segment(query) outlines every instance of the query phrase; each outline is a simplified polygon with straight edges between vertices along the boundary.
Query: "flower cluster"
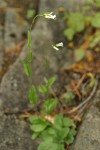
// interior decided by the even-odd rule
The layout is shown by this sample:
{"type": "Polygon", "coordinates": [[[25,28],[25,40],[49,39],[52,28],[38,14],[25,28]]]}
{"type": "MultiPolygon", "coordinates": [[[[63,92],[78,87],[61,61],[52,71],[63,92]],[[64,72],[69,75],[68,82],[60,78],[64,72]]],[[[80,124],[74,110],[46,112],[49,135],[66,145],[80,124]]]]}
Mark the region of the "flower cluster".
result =
{"type": "Polygon", "coordinates": [[[51,13],[46,13],[45,12],[44,17],[48,19],[54,19],[52,20],[56,19],[56,15],[54,14],[52,13],[54,12],[49,12],[51,13]]]}
{"type": "Polygon", "coordinates": [[[59,47],[63,47],[63,43],[61,42],[55,45],[52,45],[53,48],[58,51],[59,49],[59,47]]]}

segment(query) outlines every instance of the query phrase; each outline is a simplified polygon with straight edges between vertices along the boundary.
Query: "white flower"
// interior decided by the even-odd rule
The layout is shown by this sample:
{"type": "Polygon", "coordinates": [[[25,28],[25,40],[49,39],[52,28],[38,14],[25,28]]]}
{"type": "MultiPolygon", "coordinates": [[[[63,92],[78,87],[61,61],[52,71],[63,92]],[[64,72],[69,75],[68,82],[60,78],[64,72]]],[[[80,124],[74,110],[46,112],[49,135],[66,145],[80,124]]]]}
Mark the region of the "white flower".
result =
{"type": "Polygon", "coordinates": [[[57,44],[56,43],[56,47],[63,47],[63,43],[61,42],[57,44]]]}
{"type": "Polygon", "coordinates": [[[59,49],[59,47],[63,47],[63,43],[61,42],[55,45],[52,45],[53,48],[58,51],[59,49]]]}
{"type": "Polygon", "coordinates": [[[56,47],[57,46],[52,45],[53,48],[58,51],[60,49],[56,47]]]}
{"type": "Polygon", "coordinates": [[[55,19],[56,17],[55,13],[54,15],[53,12],[49,12],[51,13],[46,13],[44,14],[45,18],[51,19],[55,19]]]}

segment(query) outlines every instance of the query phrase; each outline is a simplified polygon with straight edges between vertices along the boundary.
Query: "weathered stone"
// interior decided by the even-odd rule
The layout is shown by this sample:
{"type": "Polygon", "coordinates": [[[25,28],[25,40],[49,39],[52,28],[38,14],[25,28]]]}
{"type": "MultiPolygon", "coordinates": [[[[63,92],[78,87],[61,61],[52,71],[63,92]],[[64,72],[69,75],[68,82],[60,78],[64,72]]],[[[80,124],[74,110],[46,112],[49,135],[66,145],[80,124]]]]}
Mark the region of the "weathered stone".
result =
{"type": "Polygon", "coordinates": [[[94,98],[94,104],[89,110],[84,118],[84,119],[81,126],[80,127],[79,131],[76,138],[76,141],[72,149],[73,150],[99,150],[100,148],[100,90],[98,90],[97,93],[94,98]]]}
{"type": "Polygon", "coordinates": [[[0,0],[0,7],[6,7],[7,5],[6,1],[4,0],[0,0]]]}
{"type": "MultiPolygon", "coordinates": [[[[58,17],[58,19],[54,21],[55,20],[51,20],[45,19],[42,17],[40,18],[39,18],[33,31],[32,32],[32,50],[34,55],[32,67],[33,73],[33,83],[34,85],[38,85],[42,83],[45,76],[49,75],[55,75],[55,73],[57,73],[61,66],[62,66],[66,63],[62,60],[67,60],[67,62],[70,58],[70,52],[68,52],[66,48],[63,48],[59,51],[54,50],[51,45],[55,43],[57,43],[62,41],[66,42],[64,40],[63,32],[59,33],[61,31],[63,30],[63,22],[61,22],[61,18],[58,17]],[[48,57],[48,64],[44,63],[46,62],[46,57],[48,57]],[[58,32],[58,28],[59,30],[59,32],[58,32]],[[46,68],[49,67],[49,69],[46,68]]],[[[0,110],[4,110],[7,109],[12,111],[16,111],[24,109],[28,107],[29,103],[27,97],[29,87],[29,83],[27,77],[25,76],[22,64],[22,59],[24,59],[27,55],[27,51],[26,45],[21,54],[13,66],[11,66],[9,70],[3,78],[2,81],[0,91],[0,110]]],[[[43,3],[41,2],[40,8],[40,12],[42,12],[42,7],[43,3]]],[[[48,9],[50,9],[50,7],[52,12],[52,8],[52,7],[48,5],[48,9]]]]}
{"type": "Polygon", "coordinates": [[[4,116],[0,116],[0,150],[37,150],[37,146],[36,142],[32,141],[31,137],[31,133],[30,132],[29,127],[26,122],[20,119],[17,119],[15,115],[9,116],[2,115],[4,116]]]}
{"type": "Polygon", "coordinates": [[[3,38],[5,37],[3,35],[4,31],[3,33],[3,28],[4,27],[0,26],[0,71],[2,68],[3,60],[4,48],[4,43],[3,38]]]}
{"type": "Polygon", "coordinates": [[[5,46],[6,49],[10,48],[14,48],[18,42],[20,42],[23,38],[24,35],[27,34],[28,25],[27,22],[22,19],[15,10],[9,9],[6,11],[5,18],[5,32],[4,36],[5,46]]]}
{"type": "MultiPolygon", "coordinates": [[[[0,11],[0,71],[1,71],[4,58],[3,56],[4,54],[4,26],[3,28],[4,20],[4,11],[0,11]]],[[[5,0],[1,0],[0,3],[0,7],[2,8],[3,7],[7,7],[7,2],[6,4],[5,0]]]]}
{"type": "Polygon", "coordinates": [[[42,3],[40,8],[42,8],[40,9],[44,12],[49,11],[54,11],[55,12],[59,10],[59,8],[63,7],[65,10],[70,10],[68,11],[76,10],[80,10],[81,9],[81,5],[82,7],[85,3],[86,5],[87,0],[80,0],[82,1],[78,0],[66,0],[68,1],[64,0],[58,0],[60,1],[56,0],[52,0],[46,1],[48,0],[42,0],[41,3],[42,3]]]}
{"type": "MultiPolygon", "coordinates": [[[[35,29],[32,32],[32,50],[34,54],[33,65],[32,63],[33,75],[33,84],[37,85],[41,83],[42,83],[44,77],[47,73],[45,67],[45,50],[48,50],[49,71],[48,74],[51,75],[58,73],[59,68],[65,64],[65,60],[68,62],[67,65],[70,63],[69,59],[72,61],[70,58],[70,52],[65,49],[67,48],[64,48],[60,51],[59,52],[52,49],[51,44],[52,44],[63,41],[66,43],[64,39],[62,31],[59,35],[59,32],[63,30],[63,24],[60,18],[55,21],[49,20],[48,21],[42,18],[37,21],[35,29]]],[[[26,46],[25,46],[19,57],[12,67],[11,65],[9,70],[4,77],[1,84],[0,91],[0,108],[1,114],[5,111],[10,111],[12,112],[21,111],[21,110],[29,107],[28,105],[27,95],[29,87],[29,83],[27,78],[24,73],[22,65],[22,59],[26,57],[27,55],[27,50],[26,46]]],[[[16,118],[15,115],[10,116],[10,115],[6,116],[2,114],[2,115],[0,117],[0,150],[33,150],[37,149],[36,143],[34,143],[31,139],[30,131],[28,129],[27,124],[23,121],[16,118]]],[[[84,120],[77,136],[76,142],[73,149],[71,150],[99,150],[100,140],[100,133],[99,135],[100,129],[100,113],[98,108],[95,103],[95,106],[91,107],[84,120]]],[[[57,13],[58,7],[67,7],[68,7],[68,9],[73,1],[73,6],[77,6],[75,5],[80,1],[78,0],[68,0],[66,6],[65,5],[66,0],[65,1],[61,0],[53,0],[49,1],[45,0],[41,1],[40,10],[40,12],[49,11],[54,11],[54,9],[57,13]],[[77,3],[74,2],[77,1],[77,3]]],[[[100,92],[98,98],[97,102],[100,98],[100,92]]],[[[7,44],[9,47],[8,38],[7,44]]],[[[13,42],[10,37],[10,42],[11,40],[13,44],[13,42]]],[[[8,31],[7,36],[9,36],[8,31]]],[[[17,32],[16,35],[18,34],[17,32]]]]}

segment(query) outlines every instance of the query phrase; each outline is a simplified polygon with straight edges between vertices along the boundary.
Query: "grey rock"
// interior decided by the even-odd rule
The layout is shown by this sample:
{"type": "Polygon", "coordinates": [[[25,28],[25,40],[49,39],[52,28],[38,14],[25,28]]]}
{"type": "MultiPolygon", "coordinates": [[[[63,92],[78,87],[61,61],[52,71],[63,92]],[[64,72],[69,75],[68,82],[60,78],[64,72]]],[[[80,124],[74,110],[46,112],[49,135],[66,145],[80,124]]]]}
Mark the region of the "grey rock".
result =
{"type": "Polygon", "coordinates": [[[42,0],[41,3],[41,7],[40,8],[42,9],[39,9],[43,11],[41,12],[52,11],[57,12],[58,11],[60,7],[62,7],[66,10],[70,11],[74,10],[72,11],[76,10],[80,10],[81,9],[81,5],[82,7],[85,3],[86,5],[87,0],[80,0],[82,1],[78,0],[66,0],[68,1],[64,0],[58,0],[60,1],[56,0],[52,0],[46,1],[48,0],[42,0]]]}
{"type": "Polygon", "coordinates": [[[6,7],[7,5],[6,1],[4,0],[0,0],[0,7],[6,7]]]}
{"type": "Polygon", "coordinates": [[[80,127],[79,131],[77,135],[75,143],[72,149],[73,150],[99,150],[100,148],[100,88],[97,92],[96,96],[94,98],[94,104],[89,110],[85,116],[81,126],[80,127]]]}
{"type": "MultiPolygon", "coordinates": [[[[67,60],[67,62],[70,58],[70,52],[68,52],[66,48],[63,48],[59,51],[54,50],[51,45],[59,42],[64,41],[64,37],[62,31],[59,35],[60,30],[64,29],[63,28],[63,23],[60,18],[57,20],[56,21],[52,20],[47,20],[42,17],[40,18],[39,18],[33,31],[32,32],[32,47],[33,55],[34,55],[32,67],[33,73],[33,84],[38,86],[40,84],[43,82],[44,77],[50,76],[57,74],[60,69],[60,67],[64,65],[65,62],[62,60],[67,60]],[[47,58],[49,63],[47,65],[46,62],[46,58],[48,54],[48,58],[47,58]],[[46,68],[50,67],[49,68],[49,69],[46,68]],[[59,33],[58,31],[59,28],[59,33]]],[[[27,77],[25,76],[22,64],[22,58],[23,60],[26,56],[27,58],[27,53],[28,51],[26,46],[25,46],[19,57],[16,61],[13,66],[11,66],[9,70],[3,78],[2,81],[0,91],[0,110],[19,111],[21,110],[29,107],[29,104],[27,96],[28,95],[29,83],[27,77]]],[[[40,11],[42,11],[42,7],[41,7],[43,4],[41,1],[40,9],[40,11]]],[[[50,6],[48,4],[48,8],[51,7],[51,11],[52,9],[52,7],[50,6]]]]}
{"type": "Polygon", "coordinates": [[[18,42],[19,42],[23,39],[23,35],[27,34],[28,24],[28,23],[21,18],[15,10],[9,9],[6,11],[5,18],[5,31],[4,38],[5,46],[6,50],[8,48],[14,48],[18,42]]]}
{"type": "MultiPolygon", "coordinates": [[[[64,0],[61,4],[61,1],[52,1],[52,0],[48,2],[45,0],[40,2],[40,13],[46,11],[50,11],[50,12],[55,10],[57,14],[57,20],[53,20],[45,19],[42,17],[39,18],[36,24],[36,26],[32,32],[32,50],[34,54],[33,65],[32,63],[33,77],[33,84],[37,86],[43,82],[44,77],[57,74],[61,67],[65,65],[65,61],[66,61],[66,65],[68,65],[72,63],[71,56],[71,52],[66,49],[66,47],[63,48],[59,51],[54,50],[51,45],[62,41],[66,43],[63,33],[64,25],[62,20],[58,12],[58,8],[61,6],[65,7],[65,2],[64,0]],[[45,63],[47,58],[48,60],[48,64],[45,63]]],[[[9,70],[6,74],[2,80],[0,91],[0,110],[4,110],[7,109],[13,111],[17,111],[29,107],[29,103],[27,98],[29,86],[29,82],[24,73],[22,63],[22,59],[24,59],[27,55],[27,49],[26,45],[21,54],[13,66],[11,66],[9,70]]],[[[19,17],[16,13],[11,10],[9,10],[6,16],[6,20],[7,20],[5,27],[5,46],[9,47],[14,46],[16,40],[19,39],[21,34],[20,30],[22,29],[22,25],[21,28],[17,22],[19,17]],[[13,33],[16,35],[15,39],[9,36],[13,33]]]]}
{"type": "MultiPolygon", "coordinates": [[[[29,128],[25,122],[21,120],[16,118],[15,115],[9,115],[7,116],[3,115],[4,110],[5,111],[9,113],[10,111],[14,113],[15,112],[19,112],[22,110],[30,107],[28,102],[27,97],[29,86],[29,82],[26,76],[25,76],[22,64],[22,59],[26,58],[27,56],[27,46],[25,46],[16,62],[10,68],[3,78],[2,81],[0,88],[0,144],[0,150],[36,150],[38,145],[31,140],[31,135],[29,128]]],[[[67,62],[68,60],[67,66],[71,63],[69,59],[70,59],[70,52],[65,49],[67,48],[64,48],[58,52],[52,49],[51,44],[57,43],[63,41],[65,42],[64,39],[62,32],[59,36],[59,32],[63,30],[64,26],[59,16],[59,19],[55,21],[49,20],[48,21],[42,18],[39,18],[33,31],[32,32],[32,49],[34,56],[32,67],[33,71],[33,75],[32,79],[34,85],[37,85],[43,82],[43,80],[44,76],[48,76],[53,75],[58,73],[60,68],[64,65],[66,59],[67,62]],[[44,50],[48,50],[49,71],[46,71],[45,56],[46,52],[48,52],[44,50]]],[[[100,99],[100,92],[98,92],[98,96],[96,96],[96,100],[91,108],[86,115],[78,134],[76,140],[74,147],[72,150],[99,150],[100,140],[100,112],[96,104],[100,99]]],[[[66,6],[63,0],[56,1],[52,0],[47,2],[46,0],[42,1],[41,0],[40,11],[40,12],[57,10],[55,11],[57,12],[58,7],[64,6],[65,7],[69,7],[72,1],[69,0],[66,6]]],[[[9,45],[8,41],[5,41],[8,47],[9,45]]],[[[8,31],[7,36],[9,37],[8,31]]],[[[9,40],[13,43],[11,39],[9,40]]],[[[74,6],[75,4],[73,0],[74,6]]],[[[12,30],[11,28],[11,32],[12,34],[12,30]]],[[[76,1],[79,2],[78,0],[76,1]]],[[[19,39],[19,34],[18,37],[19,39]]]]}
{"type": "Polygon", "coordinates": [[[3,28],[4,27],[0,26],[0,71],[2,68],[3,61],[4,59],[3,60],[4,56],[3,58],[4,53],[4,43],[3,39],[4,37],[3,32],[4,34],[3,29],[3,28]]]}
{"type": "Polygon", "coordinates": [[[27,123],[26,124],[24,120],[20,119],[19,119],[14,115],[9,116],[3,115],[4,116],[0,116],[0,150],[37,150],[37,143],[33,141],[32,141],[31,137],[31,133],[29,129],[29,125],[27,123]]]}
{"type": "MultiPolygon", "coordinates": [[[[4,24],[4,12],[2,11],[0,11],[0,70],[1,72],[3,62],[4,48],[4,28],[2,24],[4,24]]],[[[1,0],[0,3],[0,7],[6,7],[7,5],[8,4],[4,1],[6,0],[1,0]]]]}

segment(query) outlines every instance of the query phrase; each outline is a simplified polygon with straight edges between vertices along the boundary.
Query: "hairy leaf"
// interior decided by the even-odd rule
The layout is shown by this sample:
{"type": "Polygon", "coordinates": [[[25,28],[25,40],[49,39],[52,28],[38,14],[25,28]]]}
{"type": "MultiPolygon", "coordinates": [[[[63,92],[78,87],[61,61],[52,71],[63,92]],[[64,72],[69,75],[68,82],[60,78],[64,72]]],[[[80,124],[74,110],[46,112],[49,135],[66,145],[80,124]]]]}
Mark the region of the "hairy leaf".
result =
{"type": "Polygon", "coordinates": [[[52,142],[48,140],[49,141],[46,141],[40,144],[38,150],[64,150],[64,149],[63,145],[61,145],[57,143],[52,142]]]}
{"type": "Polygon", "coordinates": [[[38,100],[38,97],[35,87],[32,85],[29,91],[29,92],[28,96],[31,103],[33,104],[37,104],[38,100]]]}
{"type": "Polygon", "coordinates": [[[24,68],[25,73],[27,76],[31,76],[32,74],[32,70],[30,64],[25,60],[22,61],[24,68]]]}
{"type": "Polygon", "coordinates": [[[74,13],[70,13],[69,18],[67,23],[70,28],[71,28],[76,32],[80,32],[84,30],[85,26],[85,19],[83,15],[80,13],[76,12],[74,13]]]}
{"type": "Polygon", "coordinates": [[[67,38],[69,40],[73,40],[74,35],[75,33],[73,29],[71,28],[67,28],[69,29],[64,30],[64,34],[67,38]]]}
{"type": "Polygon", "coordinates": [[[74,51],[75,59],[76,61],[80,61],[84,58],[85,54],[85,51],[81,49],[77,49],[74,51]]]}
{"type": "Polygon", "coordinates": [[[32,44],[31,37],[31,33],[32,32],[28,31],[28,43],[27,44],[29,49],[30,49],[32,44]]]}
{"type": "Polygon", "coordinates": [[[66,102],[68,102],[72,101],[75,97],[75,95],[71,92],[67,92],[66,98],[66,102]]]}
{"type": "Polygon", "coordinates": [[[75,125],[72,119],[68,118],[64,118],[63,121],[63,125],[66,127],[70,127],[75,126],[75,125]]]}
{"type": "Polygon", "coordinates": [[[33,18],[35,14],[35,10],[33,9],[28,9],[27,13],[27,17],[28,19],[33,18]]]}
{"type": "Polygon", "coordinates": [[[46,87],[47,86],[41,85],[38,87],[39,91],[40,92],[45,94],[48,93],[48,88],[46,87]]]}
{"type": "Polygon", "coordinates": [[[57,101],[54,99],[49,99],[45,101],[43,105],[43,110],[46,114],[50,114],[56,107],[57,105],[57,101]]]}
{"type": "Polygon", "coordinates": [[[31,125],[31,130],[35,132],[43,132],[43,131],[47,126],[48,125],[45,121],[41,120],[38,120],[38,123],[36,124],[31,125]]]}
{"type": "Polygon", "coordinates": [[[48,87],[52,86],[55,81],[56,81],[56,77],[51,77],[53,78],[50,78],[47,82],[46,86],[48,87]]]}
{"type": "Polygon", "coordinates": [[[33,59],[33,55],[31,50],[28,55],[28,62],[31,63],[33,59]]]}
{"type": "Polygon", "coordinates": [[[93,18],[91,24],[92,22],[92,26],[96,28],[100,28],[100,12],[96,13],[96,14],[93,18]]]}
{"type": "Polygon", "coordinates": [[[37,115],[32,116],[32,114],[29,118],[29,120],[33,125],[33,123],[36,124],[40,121],[40,117],[37,115]]]}

